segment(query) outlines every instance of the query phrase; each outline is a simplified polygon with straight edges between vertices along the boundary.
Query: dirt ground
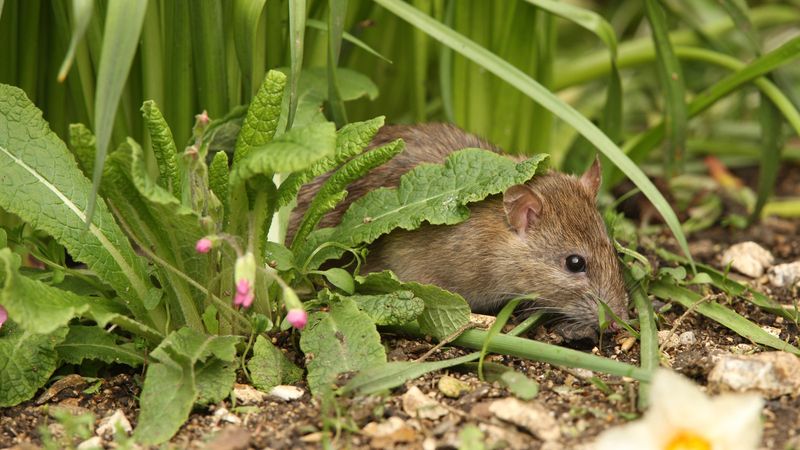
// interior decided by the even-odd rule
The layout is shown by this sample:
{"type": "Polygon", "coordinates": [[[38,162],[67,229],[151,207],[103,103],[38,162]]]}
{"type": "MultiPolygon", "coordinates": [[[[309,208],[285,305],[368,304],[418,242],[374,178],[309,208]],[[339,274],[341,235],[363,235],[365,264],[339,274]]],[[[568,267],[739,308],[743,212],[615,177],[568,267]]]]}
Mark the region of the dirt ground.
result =
{"type": "MultiPolygon", "coordinates": [[[[509,392],[498,383],[481,382],[475,373],[452,371],[434,372],[413,381],[383,397],[344,399],[323,414],[321,405],[306,392],[301,399],[288,402],[266,398],[252,406],[235,406],[228,401],[207,409],[197,409],[170,444],[170,448],[251,449],[321,448],[328,441],[336,448],[431,448],[457,448],[460,432],[468,423],[479,427],[490,445],[537,449],[579,448],[609,426],[623,423],[639,415],[636,409],[637,382],[627,379],[599,374],[605,386],[590,381],[585,371],[560,369],[547,364],[494,355],[491,362],[510,366],[536,380],[541,387],[534,401],[550,412],[557,422],[562,434],[558,444],[546,443],[524,429],[499,419],[490,411],[489,405],[493,400],[510,396],[509,392]],[[447,410],[439,419],[416,419],[405,412],[401,399],[414,386],[434,398],[447,410]],[[457,398],[444,397],[437,387],[440,377],[450,375],[467,383],[470,391],[457,398]],[[394,431],[381,434],[364,432],[393,417],[394,431]],[[228,409],[234,417],[222,415],[220,408],[228,409]]],[[[42,445],[40,426],[57,433],[61,431],[51,415],[54,406],[65,407],[74,414],[93,412],[97,421],[120,408],[135,427],[137,412],[136,400],[141,388],[141,374],[114,368],[117,372],[104,374],[99,385],[91,380],[78,380],[41,405],[32,400],[16,407],[0,410],[0,447],[36,448],[42,445]]],[[[667,348],[662,362],[704,386],[715,354],[759,351],[758,346],[724,327],[693,312],[674,324],[686,311],[677,304],[663,314],[659,330],[675,329],[676,336],[691,331],[695,339],[667,348]]],[[[719,255],[732,243],[753,240],[770,250],[778,263],[800,260],[800,219],[769,219],[744,231],[717,227],[690,236],[691,249],[698,260],[720,267],[719,255]]],[[[767,401],[763,413],[764,426],[763,449],[800,449],[800,398],[787,395],[767,401]]],[[[780,338],[796,345],[800,336],[797,326],[760,310],[743,300],[736,300],[731,305],[736,311],[758,324],[780,330],[780,338]]],[[[413,360],[427,352],[434,345],[423,340],[410,340],[401,336],[386,336],[385,343],[391,360],[413,360]]],[[[638,344],[625,345],[623,337],[605,340],[603,347],[590,349],[594,353],[636,365],[639,357],[638,344]]],[[[800,195],[800,167],[794,167],[781,173],[778,191],[781,195],[800,195]]],[[[796,303],[799,293],[787,288],[771,289],[765,284],[749,280],[756,287],[784,304],[796,303]]],[[[530,337],[552,343],[560,343],[560,337],[542,327],[531,332],[530,337]]],[[[451,358],[465,354],[465,350],[446,347],[435,352],[431,359],[451,358]]],[[[106,448],[118,448],[116,444],[105,442],[106,448]]],[[[672,245],[665,234],[664,245],[672,245]]]]}

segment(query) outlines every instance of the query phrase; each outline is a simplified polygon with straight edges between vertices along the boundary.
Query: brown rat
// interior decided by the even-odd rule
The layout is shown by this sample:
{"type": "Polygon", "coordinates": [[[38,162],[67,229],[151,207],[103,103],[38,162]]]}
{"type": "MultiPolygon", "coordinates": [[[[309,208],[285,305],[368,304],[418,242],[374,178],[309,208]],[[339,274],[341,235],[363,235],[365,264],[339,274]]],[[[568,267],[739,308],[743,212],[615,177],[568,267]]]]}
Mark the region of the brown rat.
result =
{"type": "MultiPolygon", "coordinates": [[[[365,271],[392,270],[401,280],[432,284],[464,296],[474,312],[495,313],[508,299],[534,293],[538,298],[528,311],[540,310],[558,315],[557,329],[567,340],[596,339],[598,327],[598,299],[604,300],[618,316],[627,319],[627,295],[616,254],[594,201],[601,181],[599,161],[595,161],[592,167],[579,178],[554,171],[536,176],[527,183],[510,187],[503,193],[469,205],[471,213],[469,219],[457,225],[437,226],[426,224],[414,231],[396,230],[370,245],[365,271]]],[[[369,191],[381,187],[397,187],[400,176],[421,163],[441,163],[451,152],[468,147],[476,147],[499,152],[497,147],[452,125],[442,124],[422,124],[410,126],[386,126],[381,129],[370,146],[374,148],[400,138],[406,143],[404,151],[388,162],[349,186],[347,199],[324,218],[320,226],[335,226],[349,205],[369,191]]],[[[302,188],[298,197],[298,205],[291,217],[288,235],[289,241],[313,197],[330,174],[325,174],[302,188]]]]}

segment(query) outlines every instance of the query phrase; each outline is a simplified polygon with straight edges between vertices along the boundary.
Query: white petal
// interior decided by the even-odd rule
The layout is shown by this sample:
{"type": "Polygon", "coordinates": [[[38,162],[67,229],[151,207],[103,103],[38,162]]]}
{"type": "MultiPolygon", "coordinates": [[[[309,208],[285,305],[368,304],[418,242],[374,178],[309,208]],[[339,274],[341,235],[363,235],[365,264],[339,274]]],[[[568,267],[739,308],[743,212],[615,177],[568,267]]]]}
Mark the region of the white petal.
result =
{"type": "Polygon", "coordinates": [[[717,419],[711,400],[692,382],[686,378],[671,371],[663,369],[659,369],[654,376],[650,393],[650,402],[651,406],[646,415],[648,421],[658,424],[663,428],[703,431],[717,419]]]}
{"type": "Polygon", "coordinates": [[[653,432],[648,423],[642,420],[607,430],[600,435],[594,443],[589,446],[590,450],[659,450],[655,440],[653,438],[653,432]]]}
{"type": "Polygon", "coordinates": [[[716,419],[708,431],[708,435],[711,441],[715,443],[715,449],[728,450],[748,450],[758,448],[761,440],[762,426],[760,417],[763,406],[763,401],[759,396],[752,394],[728,394],[717,397],[713,401],[716,419]]]}

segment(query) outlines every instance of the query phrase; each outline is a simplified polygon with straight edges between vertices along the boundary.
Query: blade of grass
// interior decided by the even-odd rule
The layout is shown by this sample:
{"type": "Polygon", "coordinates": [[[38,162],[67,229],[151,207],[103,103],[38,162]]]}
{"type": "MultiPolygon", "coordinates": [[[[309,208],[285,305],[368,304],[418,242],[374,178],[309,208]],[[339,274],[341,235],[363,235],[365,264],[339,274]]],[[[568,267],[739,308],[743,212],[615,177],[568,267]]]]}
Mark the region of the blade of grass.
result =
{"type": "Polygon", "coordinates": [[[95,132],[97,149],[93,177],[93,184],[86,212],[86,224],[91,223],[109,144],[118,106],[137,48],[148,2],[144,0],[130,0],[121,2],[109,2],[107,11],[98,73],[95,109],[95,132]]]}
{"type": "MultiPolygon", "coordinates": [[[[640,367],[645,370],[651,373],[655,371],[660,365],[657,330],[655,319],[655,315],[652,304],[641,284],[631,291],[631,297],[638,312],[640,331],[640,356],[641,360],[640,367]]],[[[641,410],[645,410],[649,403],[649,391],[650,387],[649,382],[641,382],[639,386],[638,407],[641,410]]]]}
{"type": "Polygon", "coordinates": [[[182,151],[191,136],[191,130],[193,105],[192,48],[192,35],[190,25],[188,2],[175,0],[164,3],[164,23],[170,24],[164,28],[165,57],[164,61],[165,67],[169,67],[165,75],[165,91],[171,94],[165,98],[164,109],[164,114],[172,131],[178,150],[182,151]]]}
{"type": "Polygon", "coordinates": [[[665,176],[670,177],[676,172],[682,172],[688,115],[685,99],[685,90],[683,73],[679,61],[674,53],[672,45],[669,39],[665,13],[656,0],[645,0],[645,11],[651,30],[657,57],[657,69],[659,81],[664,92],[665,111],[663,121],[665,128],[667,147],[664,157],[665,176]]]}
{"type": "MultiPolygon", "coordinates": [[[[142,32],[141,61],[140,67],[142,72],[143,90],[143,100],[152,100],[160,105],[164,105],[164,92],[165,80],[163,70],[164,68],[163,63],[164,59],[159,10],[153,5],[148,8],[146,13],[142,32]]],[[[133,105],[137,108],[142,105],[133,105]]],[[[171,66],[168,70],[172,70],[171,66]]]]}
{"type": "Polygon", "coordinates": [[[724,306],[691,290],[677,286],[668,282],[659,280],[652,284],[650,290],[652,294],[662,299],[676,302],[687,308],[692,308],[704,316],[719,323],[734,332],[756,343],[800,356],[800,349],[786,342],[763,330],[759,326],[724,306]]]}
{"type": "Polygon", "coordinates": [[[287,132],[291,127],[296,113],[298,98],[298,86],[300,74],[303,63],[304,39],[306,12],[306,0],[289,0],[289,32],[290,62],[289,97],[289,108],[286,127],[287,132]]]}
{"type": "Polygon", "coordinates": [[[191,44],[194,61],[194,72],[200,109],[207,111],[210,116],[214,118],[223,116],[228,110],[227,97],[227,79],[224,63],[225,59],[222,4],[219,0],[193,0],[188,2],[191,27],[198,32],[193,34],[191,44]]]}
{"type": "MultiPolygon", "coordinates": [[[[356,47],[390,64],[393,62],[371,47],[366,43],[349,32],[343,31],[342,35],[342,39],[352,44],[356,47]]],[[[328,26],[326,23],[316,19],[307,18],[306,23],[306,27],[308,28],[326,32],[328,31],[328,26]]]]}
{"type": "MultiPolygon", "coordinates": [[[[448,46],[439,46],[439,72],[440,94],[443,104],[446,120],[451,123],[455,122],[454,108],[453,103],[453,52],[448,46]]],[[[454,6],[455,0],[446,1],[444,19],[447,26],[452,28],[454,13],[454,6]]]]}
{"type": "Polygon", "coordinates": [[[68,50],[65,56],[57,77],[59,82],[64,82],[72,64],[79,43],[82,39],[92,15],[94,0],[72,0],[72,15],[74,22],[72,34],[68,50]]]}
{"type": "Polygon", "coordinates": [[[782,123],[780,114],[776,107],[762,93],[759,111],[759,118],[761,126],[762,144],[761,162],[759,168],[756,203],[749,220],[751,224],[758,219],[775,187],[781,159],[782,139],[782,123]]]}
{"type": "Polygon", "coordinates": [[[611,54],[612,59],[616,59],[617,47],[617,42],[615,33],[613,28],[603,17],[596,13],[587,9],[567,3],[550,0],[525,0],[525,1],[553,14],[570,21],[586,29],[594,34],[605,43],[611,54]]]}
{"type": "Polygon", "coordinates": [[[521,91],[576,129],[622,170],[652,203],[662,216],[674,235],[684,253],[691,259],[686,239],[681,230],[679,222],[674,212],[658,190],[641,170],[604,134],[584,116],[521,71],[482,47],[412,7],[398,0],[376,0],[376,2],[410,23],[422,29],[432,37],[475,62],[521,91]]]}
{"type": "Polygon", "coordinates": [[[20,1],[19,53],[19,60],[17,68],[18,86],[23,89],[28,97],[33,103],[37,103],[39,90],[37,85],[41,83],[40,74],[46,73],[45,67],[39,68],[39,59],[45,51],[44,47],[48,36],[46,30],[40,30],[40,24],[42,20],[41,7],[41,0],[20,1]]]}
{"type": "Polygon", "coordinates": [[[515,298],[508,302],[497,315],[496,319],[489,329],[486,334],[486,339],[480,351],[480,355],[478,365],[478,375],[480,380],[485,380],[483,371],[483,367],[485,358],[488,353],[488,348],[490,341],[494,336],[498,335],[509,319],[511,315],[518,305],[522,300],[522,298],[515,298]]]}
{"type": "Polygon", "coordinates": [[[244,90],[249,96],[255,95],[261,80],[255,80],[258,73],[263,73],[263,68],[257,72],[254,63],[255,54],[254,48],[260,20],[267,0],[234,0],[233,5],[233,23],[234,39],[237,57],[242,73],[244,90]]]}
{"type": "Polygon", "coordinates": [[[343,101],[341,97],[336,74],[336,69],[339,59],[344,25],[344,21],[347,11],[347,0],[328,0],[328,35],[327,58],[328,103],[328,105],[333,119],[338,129],[347,124],[347,116],[343,101]]]}

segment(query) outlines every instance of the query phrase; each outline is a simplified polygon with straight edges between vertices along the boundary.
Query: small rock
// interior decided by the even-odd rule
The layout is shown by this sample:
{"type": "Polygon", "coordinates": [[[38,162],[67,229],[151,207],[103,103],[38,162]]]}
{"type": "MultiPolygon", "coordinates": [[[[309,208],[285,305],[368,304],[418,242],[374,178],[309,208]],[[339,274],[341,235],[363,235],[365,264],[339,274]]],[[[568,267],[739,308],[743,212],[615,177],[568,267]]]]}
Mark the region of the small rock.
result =
{"type": "Polygon", "coordinates": [[[227,426],[216,435],[213,440],[203,447],[206,450],[244,450],[248,449],[250,445],[251,435],[247,430],[239,427],[231,426],[227,426]]]}
{"type": "Polygon", "coordinates": [[[575,368],[571,370],[577,377],[583,380],[587,380],[593,377],[594,377],[594,372],[591,370],[583,368],[575,368]]]}
{"type": "Polygon", "coordinates": [[[448,410],[435,400],[426,395],[417,387],[413,386],[403,395],[402,400],[403,410],[410,416],[415,418],[435,420],[447,414],[448,410]]]}
{"type": "Polygon", "coordinates": [[[561,437],[561,433],[558,424],[549,411],[538,403],[532,402],[524,402],[512,397],[494,401],[490,406],[490,411],[497,417],[502,420],[512,423],[529,431],[535,436],[544,441],[553,441],[557,440],[561,437]]]}
{"type": "Polygon", "coordinates": [[[472,391],[469,384],[454,377],[447,375],[440,377],[438,384],[438,390],[444,395],[451,398],[458,398],[464,393],[472,391]]]}
{"type": "Polygon", "coordinates": [[[516,450],[527,449],[531,448],[531,441],[529,436],[519,431],[513,427],[503,427],[485,423],[479,423],[478,426],[481,431],[485,433],[487,443],[495,445],[488,448],[508,448],[516,450]]]}
{"type": "Polygon", "coordinates": [[[287,402],[299,399],[304,395],[305,391],[301,388],[296,386],[290,385],[279,385],[274,387],[270,390],[269,395],[276,398],[281,400],[287,402]]]}
{"type": "Polygon", "coordinates": [[[762,328],[761,329],[775,337],[780,338],[781,330],[780,328],[773,327],[765,325],[764,325],[760,327],[762,328]]]}
{"type": "Polygon", "coordinates": [[[752,355],[727,355],[720,357],[716,364],[709,374],[708,378],[709,386],[720,391],[734,391],[738,392],[751,391],[756,391],[768,398],[774,398],[783,395],[800,395],[800,359],[788,352],[765,352],[752,355]]]}
{"type": "Polygon", "coordinates": [[[696,341],[695,335],[693,331],[687,331],[680,334],[679,339],[680,344],[685,346],[689,346],[693,345],[696,341]]]}
{"type": "Polygon", "coordinates": [[[402,419],[393,416],[383,423],[371,422],[362,429],[362,433],[367,436],[372,438],[371,445],[374,448],[394,448],[398,442],[414,442],[417,438],[417,432],[404,421],[402,419]]]}
{"type": "Polygon", "coordinates": [[[722,256],[722,263],[724,267],[731,263],[731,267],[740,273],[753,278],[757,278],[764,274],[764,271],[773,264],[774,258],[772,254],[755,242],[749,241],[733,245],[724,252],[722,256]]]}
{"type": "Polygon", "coordinates": [[[103,439],[99,436],[95,436],[82,442],[77,446],[77,450],[90,450],[103,449],[103,439]]]}
{"type": "Polygon", "coordinates": [[[632,336],[628,336],[625,340],[624,339],[621,345],[621,350],[625,352],[629,351],[636,342],[636,338],[632,336]]]}
{"type": "Polygon", "coordinates": [[[679,336],[669,330],[661,330],[657,332],[659,346],[664,346],[664,348],[669,348],[678,347],[680,343],[679,336]],[[666,345],[663,344],[667,341],[666,345]]]}
{"type": "Polygon", "coordinates": [[[800,260],[790,263],[776,265],[769,269],[768,274],[769,283],[776,287],[791,287],[800,280],[800,260]]]}
{"type": "Polygon", "coordinates": [[[236,384],[234,386],[233,392],[238,403],[245,405],[252,405],[263,401],[267,396],[267,394],[254,388],[250,385],[236,384]]]}
{"type": "Polygon", "coordinates": [[[117,409],[111,414],[101,420],[96,430],[96,434],[99,436],[112,436],[116,434],[118,428],[129,434],[132,432],[132,427],[129,421],[121,409],[117,409]]]}
{"type": "Polygon", "coordinates": [[[470,315],[470,323],[474,324],[477,328],[486,329],[490,328],[496,320],[495,316],[484,315],[480,314],[472,313],[470,315]]]}
{"type": "Polygon", "coordinates": [[[231,424],[238,425],[242,422],[240,418],[226,409],[226,408],[222,407],[214,411],[213,415],[217,420],[231,424]]]}

